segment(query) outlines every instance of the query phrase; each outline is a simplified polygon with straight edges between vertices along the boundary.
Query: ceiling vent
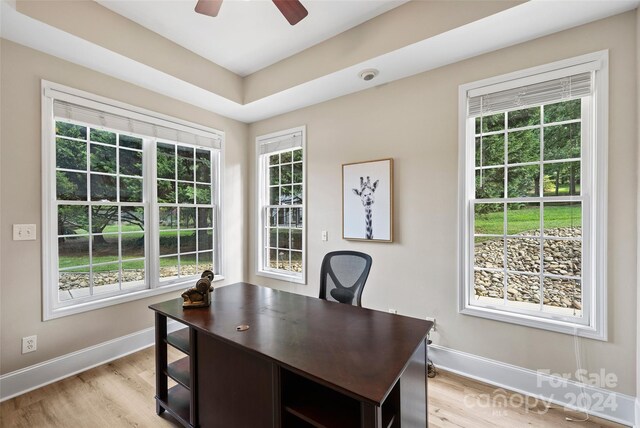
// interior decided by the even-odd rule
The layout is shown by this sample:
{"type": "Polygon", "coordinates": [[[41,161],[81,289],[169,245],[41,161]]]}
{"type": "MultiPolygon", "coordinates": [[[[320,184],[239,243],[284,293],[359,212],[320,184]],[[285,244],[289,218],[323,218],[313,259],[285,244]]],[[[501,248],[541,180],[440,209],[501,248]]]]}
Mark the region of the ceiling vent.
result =
{"type": "Polygon", "coordinates": [[[376,69],[367,69],[360,72],[359,75],[360,78],[365,81],[370,81],[376,77],[379,73],[380,72],[376,69]]]}

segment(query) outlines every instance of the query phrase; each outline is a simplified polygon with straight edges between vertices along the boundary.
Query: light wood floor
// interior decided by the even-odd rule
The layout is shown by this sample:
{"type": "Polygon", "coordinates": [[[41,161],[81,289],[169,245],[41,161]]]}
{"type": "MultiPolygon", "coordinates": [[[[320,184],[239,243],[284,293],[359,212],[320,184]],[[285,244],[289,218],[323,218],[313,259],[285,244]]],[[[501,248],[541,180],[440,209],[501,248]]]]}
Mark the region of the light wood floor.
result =
{"type": "Polygon", "coordinates": [[[585,422],[585,414],[572,411],[566,411],[560,406],[517,394],[460,376],[442,371],[438,371],[438,375],[428,381],[429,428],[465,427],[482,428],[493,428],[497,427],[512,428],[526,427],[581,428],[610,427],[624,427],[622,425],[591,416],[585,422]],[[567,417],[572,418],[577,421],[566,421],[567,417]]]}
{"type": "MultiPolygon", "coordinates": [[[[154,399],[154,348],[149,348],[139,352],[4,402],[0,406],[0,427],[12,428],[69,427],[79,428],[158,427],[176,427],[180,426],[165,413],[162,417],[156,415],[154,399]]],[[[544,405],[526,408],[518,397],[500,390],[488,385],[439,370],[437,377],[429,380],[429,415],[430,427],[440,428],[451,427],[470,427],[477,428],[510,427],[622,427],[620,425],[592,417],[586,422],[570,422],[565,420],[566,415],[580,420],[583,415],[566,412],[554,405],[544,413],[544,405]],[[505,397],[513,406],[499,407],[505,397]],[[493,407],[486,403],[494,403],[493,407]]],[[[170,347],[169,357],[172,361],[183,356],[170,347]]],[[[533,406],[534,402],[530,400],[529,405],[533,406]]]]}

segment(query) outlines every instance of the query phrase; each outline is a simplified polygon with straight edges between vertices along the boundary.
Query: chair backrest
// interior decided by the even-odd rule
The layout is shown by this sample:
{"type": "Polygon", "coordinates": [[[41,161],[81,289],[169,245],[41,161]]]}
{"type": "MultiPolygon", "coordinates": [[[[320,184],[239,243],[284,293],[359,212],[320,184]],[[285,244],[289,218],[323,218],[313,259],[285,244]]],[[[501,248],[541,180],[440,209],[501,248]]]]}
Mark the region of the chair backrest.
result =
{"type": "Polygon", "coordinates": [[[326,300],[349,304],[357,306],[361,306],[361,298],[363,289],[369,274],[372,263],[372,258],[367,254],[359,252],[346,250],[327,253],[323,260],[321,268],[320,291],[319,297],[326,300]]]}

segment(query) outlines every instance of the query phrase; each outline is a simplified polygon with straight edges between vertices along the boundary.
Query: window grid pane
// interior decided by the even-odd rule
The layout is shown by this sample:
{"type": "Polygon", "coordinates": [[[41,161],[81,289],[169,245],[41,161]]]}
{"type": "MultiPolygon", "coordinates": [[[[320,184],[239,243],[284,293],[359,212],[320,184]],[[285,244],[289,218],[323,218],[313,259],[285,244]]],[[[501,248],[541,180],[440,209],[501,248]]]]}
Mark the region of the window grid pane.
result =
{"type": "MultiPolygon", "coordinates": [[[[60,121],[56,121],[56,161],[58,268],[58,301],[65,301],[87,298],[96,295],[118,294],[131,288],[136,289],[146,287],[145,272],[145,209],[142,199],[143,178],[140,172],[144,154],[138,151],[131,157],[124,156],[126,163],[124,170],[120,168],[120,153],[133,152],[120,146],[118,133],[60,121]]],[[[121,140],[127,145],[131,142],[125,138],[121,140]]],[[[129,137],[135,143],[136,139],[129,137]]]]}
{"type": "Polygon", "coordinates": [[[471,294],[473,299],[494,305],[506,305],[525,310],[582,317],[581,268],[582,263],[581,202],[570,198],[580,197],[581,122],[579,100],[553,104],[545,112],[546,105],[476,118],[475,123],[475,151],[476,195],[471,208],[474,227],[473,250],[474,282],[471,294]],[[504,149],[501,142],[504,137],[504,149]]]}
{"type": "Polygon", "coordinates": [[[159,276],[162,282],[172,281],[200,274],[204,270],[215,270],[215,207],[212,203],[214,186],[212,166],[213,150],[207,148],[187,146],[163,141],[157,143],[158,158],[162,165],[158,167],[158,205],[160,237],[160,271],[159,276]]]}
{"type": "Polygon", "coordinates": [[[263,208],[264,227],[263,236],[263,269],[269,271],[277,271],[287,274],[299,274],[303,272],[302,257],[303,248],[302,239],[303,222],[302,215],[303,187],[303,156],[302,149],[294,149],[279,153],[263,155],[265,164],[266,200],[269,205],[263,208]]]}

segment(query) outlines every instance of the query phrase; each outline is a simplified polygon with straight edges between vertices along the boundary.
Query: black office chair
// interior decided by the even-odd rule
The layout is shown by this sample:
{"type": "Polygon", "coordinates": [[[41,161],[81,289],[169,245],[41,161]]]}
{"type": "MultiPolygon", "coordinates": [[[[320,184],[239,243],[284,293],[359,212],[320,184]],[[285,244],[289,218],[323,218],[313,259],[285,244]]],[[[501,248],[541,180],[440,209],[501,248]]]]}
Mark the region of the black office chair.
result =
{"type": "Polygon", "coordinates": [[[361,296],[372,265],[372,259],[369,255],[360,252],[343,250],[331,252],[326,254],[323,260],[321,268],[320,291],[319,297],[325,300],[338,302],[357,306],[361,306],[361,296]]]}

